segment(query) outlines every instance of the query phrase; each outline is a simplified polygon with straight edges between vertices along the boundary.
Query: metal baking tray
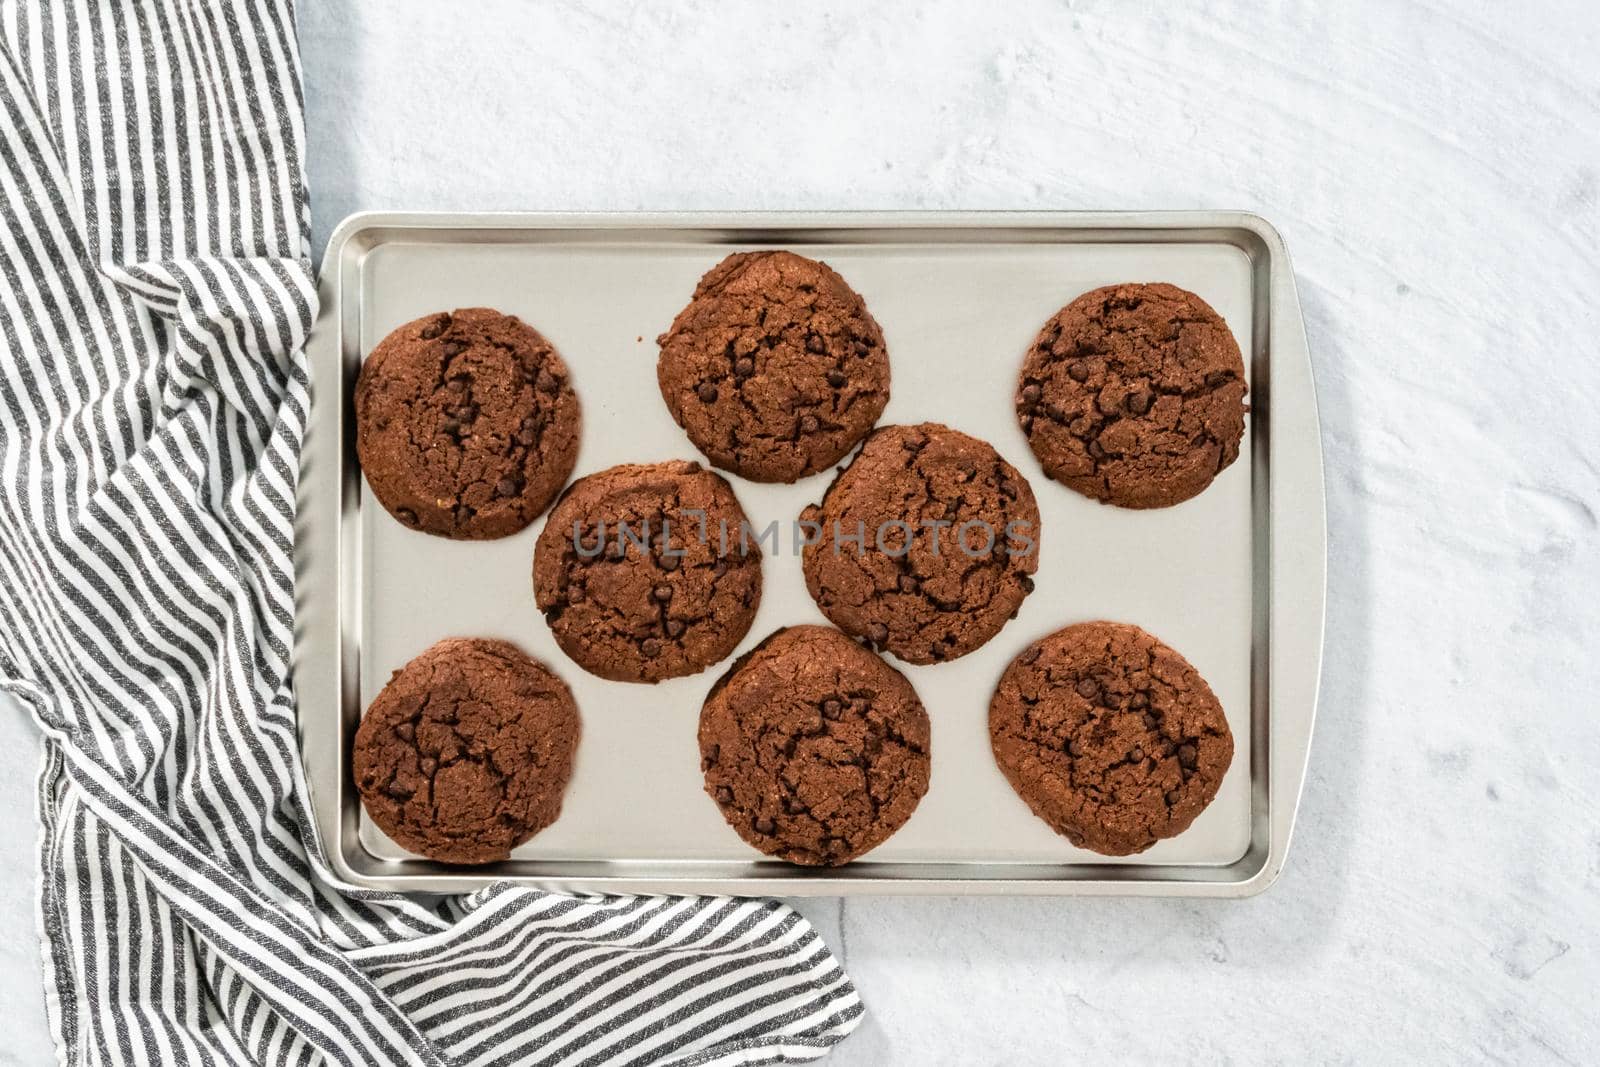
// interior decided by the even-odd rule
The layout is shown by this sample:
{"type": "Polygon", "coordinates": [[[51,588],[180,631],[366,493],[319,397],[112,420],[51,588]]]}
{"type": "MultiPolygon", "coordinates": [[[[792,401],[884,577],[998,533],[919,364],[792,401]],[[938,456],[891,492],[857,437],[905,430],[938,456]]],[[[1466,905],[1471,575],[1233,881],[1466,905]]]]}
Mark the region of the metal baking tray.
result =
{"type": "MultiPolygon", "coordinates": [[[[332,236],[323,266],[320,315],[308,345],[313,388],[296,535],[299,610],[295,663],[301,742],[316,827],[334,872],[362,888],[464,892],[504,878],[564,891],[737,894],[1120,894],[1246,896],[1270,886],[1285,862],[1304,776],[1317,695],[1323,626],[1326,541],[1318,414],[1296,286],[1282,238],[1261,217],[1237,212],[1127,213],[907,213],[590,215],[364,213],[347,219],[332,236]],[[908,824],[869,855],[840,869],[802,869],[757,855],[735,835],[703,793],[695,731],[702,698],[726,665],[652,687],[597,680],[563,657],[532,601],[530,557],[543,522],[499,542],[452,542],[401,528],[375,503],[356,466],[350,398],[362,356],[393,327],[434,310],[485,304],[522,317],[547,335],[569,363],[585,411],[578,476],[620,463],[697,456],[658,398],[655,343],[705,271],[730,251],[788,247],[831,263],[864,297],[886,334],[894,382],[884,423],[938,420],[990,441],[1032,481],[1043,516],[1037,592],[989,645],[952,663],[901,667],[926,703],[933,725],[931,789],[908,824]],[[1188,831],[1135,857],[1111,859],[1075,848],[1033,815],[995,767],[987,737],[987,700],[1003,667],[1027,642],[1067,624],[1095,617],[1137,623],[1181,651],[1213,685],[1234,731],[1237,755],[1216,799],[1188,831]],[[1011,401],[1017,370],[1034,333],[1065,302],[1102,283],[1162,280],[1196,291],[1226,318],[1246,355],[1252,411],[1240,457],[1199,497],[1167,510],[1133,511],[1101,506],[1045,479],[1016,422],[1011,401]],[[365,819],[347,765],[358,717],[392,670],[446,635],[509,638],[559,672],[575,690],[584,733],[561,819],[498,865],[460,869],[406,854],[365,819]]],[[[745,649],[784,624],[821,620],[787,545],[764,561],[764,597],[745,649]]],[[[729,479],[756,528],[791,520],[829,484],[826,472],[787,487],[729,479]]]]}

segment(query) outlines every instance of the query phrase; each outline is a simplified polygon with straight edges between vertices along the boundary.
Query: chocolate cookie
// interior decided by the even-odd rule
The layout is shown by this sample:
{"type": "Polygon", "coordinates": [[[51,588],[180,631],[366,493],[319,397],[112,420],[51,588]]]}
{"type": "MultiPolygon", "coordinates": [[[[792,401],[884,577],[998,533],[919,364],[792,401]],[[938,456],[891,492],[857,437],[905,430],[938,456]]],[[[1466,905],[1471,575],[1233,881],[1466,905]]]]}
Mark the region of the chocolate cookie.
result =
{"type": "Polygon", "coordinates": [[[1032,811],[1075,845],[1107,855],[1130,855],[1184,831],[1214,798],[1233,756],[1233,739],[1222,709],[1206,682],[1180,654],[1137,627],[1109,622],[1090,622],[1067,627],[1033,643],[1007,667],[990,702],[990,737],[998,766],[1032,811]]]}
{"type": "Polygon", "coordinates": [[[692,462],[674,461],[654,465],[621,465],[580,479],[559,499],[536,544],[533,573],[536,600],[563,651],[588,672],[616,681],[651,682],[695,673],[729,655],[746,634],[760,602],[762,553],[726,480],[692,462]]]}
{"type": "Polygon", "coordinates": [[[362,716],[353,747],[353,776],[369,816],[397,845],[443,862],[477,865],[506,858],[511,850],[557,820],[581,731],[573,696],[560,678],[507,642],[483,639],[451,639],[437,642],[394,674],[362,716]]]}
{"type": "Polygon", "coordinates": [[[821,503],[802,512],[803,566],[808,589],[824,614],[844,631],[911,663],[924,664],[957,658],[983,645],[1014,616],[1033,587],[1032,574],[1037,570],[1040,517],[1029,483],[988,444],[937,423],[888,427],[876,431],[828,489],[821,503]]]}
{"type": "Polygon", "coordinates": [[[363,364],[355,392],[357,447],[361,467],[377,499],[397,520],[414,529],[458,539],[493,539],[520,531],[546,509],[572,472],[579,442],[580,411],[565,364],[546,339],[518,319],[487,308],[469,308],[420,318],[393,331],[376,346],[363,364]]]}
{"type": "Polygon", "coordinates": [[[700,715],[699,740],[706,789],[737,834],[760,851],[799,864],[827,867],[846,863],[882,843],[907,821],[930,784],[930,721],[910,682],[880,658],[830,627],[807,625],[781,629],[738,660],[710,691],[700,715]]]}
{"type": "Polygon", "coordinates": [[[1125,284],[1093,290],[1068,304],[1041,329],[1023,365],[1015,403],[1024,432],[1048,476],[1089,497],[1131,509],[1171,506],[1199,494],[1237,457],[1244,426],[1245,369],[1238,344],[1220,316],[1198,296],[1170,284],[1125,284]]]}
{"type": "Polygon", "coordinates": [[[759,482],[792,482],[836,463],[873,427],[889,398],[890,368],[881,330],[858,294],[828,265],[781,250],[731,254],[701,279],[690,302],[659,340],[658,382],[667,407],[691,440],[715,465],[759,482]]]}

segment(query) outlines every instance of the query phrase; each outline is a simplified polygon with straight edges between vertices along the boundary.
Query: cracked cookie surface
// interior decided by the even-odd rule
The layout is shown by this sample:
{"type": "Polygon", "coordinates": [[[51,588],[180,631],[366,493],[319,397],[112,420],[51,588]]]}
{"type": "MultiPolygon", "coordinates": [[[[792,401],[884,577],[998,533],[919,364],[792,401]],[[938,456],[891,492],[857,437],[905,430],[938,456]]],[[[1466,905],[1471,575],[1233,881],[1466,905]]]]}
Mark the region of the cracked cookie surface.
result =
{"type": "Polygon", "coordinates": [[[1021,426],[1048,476],[1093,499],[1129,508],[1157,508],[1177,504],[1202,492],[1237,457],[1245,420],[1245,369],[1238,344],[1222,318],[1198,296],[1167,283],[1111,285],[1082,295],[1060,310],[1040,331],[1025,360],[1014,401],[1021,426]]]}
{"type": "Polygon", "coordinates": [[[1075,845],[1106,855],[1130,855],[1184,831],[1214,798],[1231,762],[1234,744],[1222,708],[1204,679],[1180,654],[1136,626],[1107,622],[1090,622],[1067,627],[1031,644],[1006,669],[990,702],[990,736],[997,765],[1032,811],[1075,845]]]}
{"type": "Polygon", "coordinates": [[[669,412],[699,450],[716,466],[761,482],[791,482],[824,469],[841,459],[875,424],[889,399],[890,369],[882,332],[860,296],[828,265],[784,251],[734,253],[702,277],[690,302],[659,339],[658,383],[669,412]]]}
{"type": "Polygon", "coordinates": [[[535,598],[562,650],[588,672],[615,681],[650,682],[693,674],[729,656],[748,631],[761,599],[761,551],[752,531],[745,537],[746,518],[727,481],[694,462],[673,461],[655,464],[617,466],[577,480],[557,502],[537,542],[533,570],[535,598]]]}
{"type": "Polygon", "coordinates": [[[877,429],[827,491],[820,505],[809,506],[800,517],[808,540],[802,559],[807,587],[823,614],[843,631],[910,663],[924,664],[954,659],[978,648],[1002,629],[1032,590],[1037,563],[1041,518],[1028,481],[985,442],[935,423],[877,429]]]}
{"type": "Polygon", "coordinates": [[[743,657],[714,685],[700,712],[699,741],[706,790],[734,831],[758,850],[797,864],[828,867],[846,863],[882,843],[907,821],[930,785],[930,720],[909,681],[881,658],[828,626],[802,625],[779,630],[743,657]]]}
{"type": "Polygon", "coordinates": [[[509,643],[485,639],[447,639],[430,647],[396,672],[365,711],[353,745],[353,775],[367,813],[389,837],[404,848],[447,863],[480,864],[503,859],[517,846],[557,820],[581,732],[578,711],[569,689],[559,677],[509,643]]]}
{"type": "Polygon", "coordinates": [[[544,336],[516,318],[487,308],[469,308],[419,318],[389,333],[364,361],[355,391],[358,454],[363,472],[381,505],[402,524],[429,533],[459,539],[490,539],[518,532],[545,511],[572,472],[579,444],[580,410],[565,364],[544,336]]]}

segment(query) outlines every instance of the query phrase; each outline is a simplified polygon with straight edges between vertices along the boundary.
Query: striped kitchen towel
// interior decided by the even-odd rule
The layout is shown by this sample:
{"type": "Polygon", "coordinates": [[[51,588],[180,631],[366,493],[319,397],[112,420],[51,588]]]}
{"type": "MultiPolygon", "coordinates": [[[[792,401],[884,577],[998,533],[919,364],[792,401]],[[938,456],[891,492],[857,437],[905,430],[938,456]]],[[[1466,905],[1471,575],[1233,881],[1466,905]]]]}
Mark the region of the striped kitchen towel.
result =
{"type": "Polygon", "coordinates": [[[294,1064],[761,1063],[815,1059],[854,1027],[863,1009],[850,982],[808,923],[780,904],[700,898],[577,898],[501,885],[463,899],[426,900],[351,890],[331,877],[310,836],[290,681],[293,504],[308,388],[302,346],[315,309],[302,164],[302,99],[292,10],[286,0],[0,0],[0,684],[32,709],[46,740],[39,784],[41,907],[48,1013],[64,1062],[90,1064],[294,1064]]]}

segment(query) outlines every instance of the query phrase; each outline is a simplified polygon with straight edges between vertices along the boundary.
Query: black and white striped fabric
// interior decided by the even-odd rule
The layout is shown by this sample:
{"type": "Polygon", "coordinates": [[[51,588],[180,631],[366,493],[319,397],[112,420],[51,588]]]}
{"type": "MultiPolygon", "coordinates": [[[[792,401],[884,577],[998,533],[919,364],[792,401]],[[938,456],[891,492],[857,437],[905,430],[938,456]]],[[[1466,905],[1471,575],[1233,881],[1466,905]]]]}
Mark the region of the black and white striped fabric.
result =
{"type": "Polygon", "coordinates": [[[310,840],[288,674],[292,625],[291,521],[308,385],[301,350],[316,304],[308,263],[299,72],[292,12],[286,0],[0,0],[0,685],[32,708],[47,740],[39,784],[41,893],[48,1013],[65,1061],[76,1064],[289,1064],[758,1063],[814,1059],[854,1027],[862,1010],[852,985],[808,923],[781,904],[698,898],[574,898],[505,886],[434,902],[352,891],[332,880],[310,840]]]}

